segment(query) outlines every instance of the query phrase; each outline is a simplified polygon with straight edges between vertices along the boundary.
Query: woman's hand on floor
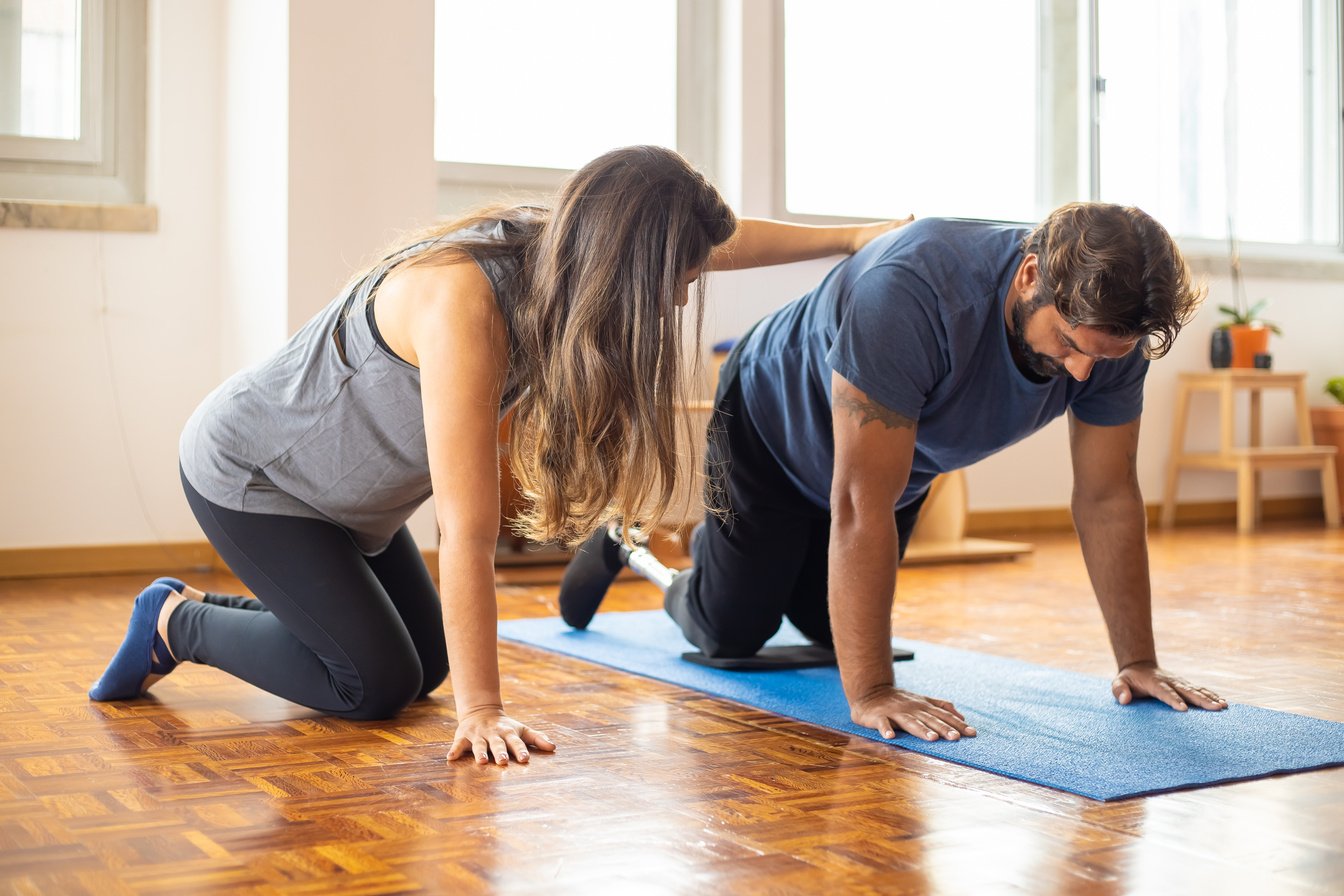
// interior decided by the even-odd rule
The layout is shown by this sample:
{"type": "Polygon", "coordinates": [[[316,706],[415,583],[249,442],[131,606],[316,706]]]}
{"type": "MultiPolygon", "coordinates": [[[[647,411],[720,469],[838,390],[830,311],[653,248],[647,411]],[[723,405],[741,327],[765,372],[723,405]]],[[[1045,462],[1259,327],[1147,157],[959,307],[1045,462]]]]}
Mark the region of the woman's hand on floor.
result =
{"type": "Polygon", "coordinates": [[[503,767],[512,758],[521,763],[529,762],[529,748],[551,753],[557,748],[544,734],[508,717],[498,707],[471,712],[460,719],[447,757],[450,762],[470,753],[478,765],[484,765],[492,760],[503,767]]]}

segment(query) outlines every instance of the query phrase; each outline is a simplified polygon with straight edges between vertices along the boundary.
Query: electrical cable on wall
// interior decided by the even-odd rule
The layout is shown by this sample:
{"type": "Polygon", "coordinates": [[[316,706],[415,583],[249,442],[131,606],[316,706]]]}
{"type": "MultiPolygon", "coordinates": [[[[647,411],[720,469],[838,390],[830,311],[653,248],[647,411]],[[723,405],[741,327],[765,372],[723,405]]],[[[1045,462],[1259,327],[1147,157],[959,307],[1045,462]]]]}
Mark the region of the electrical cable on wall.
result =
{"type": "Polygon", "coordinates": [[[155,524],[149,509],[147,500],[134,464],[126,423],[126,416],[118,383],[109,325],[110,305],[104,246],[105,232],[97,231],[94,236],[98,304],[96,308],[106,364],[107,377],[112,399],[112,409],[127,471],[142,517],[153,539],[153,543],[161,549],[167,566],[181,565],[181,560],[173,555],[166,540],[155,524]]]}

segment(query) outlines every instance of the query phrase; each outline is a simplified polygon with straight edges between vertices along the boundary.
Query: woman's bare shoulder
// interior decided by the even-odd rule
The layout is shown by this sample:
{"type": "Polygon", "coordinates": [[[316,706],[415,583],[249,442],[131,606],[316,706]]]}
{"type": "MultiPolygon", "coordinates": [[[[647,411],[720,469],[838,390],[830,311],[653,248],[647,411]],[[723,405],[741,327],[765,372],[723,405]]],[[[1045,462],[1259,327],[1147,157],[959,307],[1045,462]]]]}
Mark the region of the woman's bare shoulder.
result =
{"type": "Polygon", "coordinates": [[[479,266],[468,258],[443,264],[402,266],[390,272],[377,291],[374,312],[380,332],[390,348],[409,363],[418,366],[418,346],[429,332],[444,327],[492,328],[496,321],[502,322],[492,285],[479,266]]]}

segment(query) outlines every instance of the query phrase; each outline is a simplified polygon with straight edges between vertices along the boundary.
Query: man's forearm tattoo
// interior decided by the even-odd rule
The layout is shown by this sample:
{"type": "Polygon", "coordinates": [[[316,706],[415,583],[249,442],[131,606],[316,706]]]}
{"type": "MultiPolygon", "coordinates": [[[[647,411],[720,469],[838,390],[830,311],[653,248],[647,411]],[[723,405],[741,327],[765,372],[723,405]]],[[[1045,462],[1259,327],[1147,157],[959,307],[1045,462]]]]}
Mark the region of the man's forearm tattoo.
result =
{"type": "Polygon", "coordinates": [[[887,429],[915,429],[916,421],[893,411],[873,401],[847,396],[836,396],[835,401],[836,405],[845,409],[855,416],[860,418],[859,427],[874,421],[882,423],[887,429]]]}

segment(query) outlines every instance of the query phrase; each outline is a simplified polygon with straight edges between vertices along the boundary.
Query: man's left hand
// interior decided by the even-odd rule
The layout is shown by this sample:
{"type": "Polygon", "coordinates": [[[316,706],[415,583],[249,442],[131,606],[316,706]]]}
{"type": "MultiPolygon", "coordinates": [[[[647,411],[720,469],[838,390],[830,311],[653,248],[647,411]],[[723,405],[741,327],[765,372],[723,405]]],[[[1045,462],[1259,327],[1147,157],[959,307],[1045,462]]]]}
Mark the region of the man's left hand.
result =
{"type": "Polygon", "coordinates": [[[1207,688],[1194,686],[1185,680],[1163,670],[1153,662],[1132,663],[1120,671],[1112,683],[1112,691],[1118,704],[1127,705],[1136,698],[1151,697],[1160,700],[1178,711],[1187,711],[1189,704],[1206,710],[1217,711],[1227,709],[1227,702],[1207,688]]]}

